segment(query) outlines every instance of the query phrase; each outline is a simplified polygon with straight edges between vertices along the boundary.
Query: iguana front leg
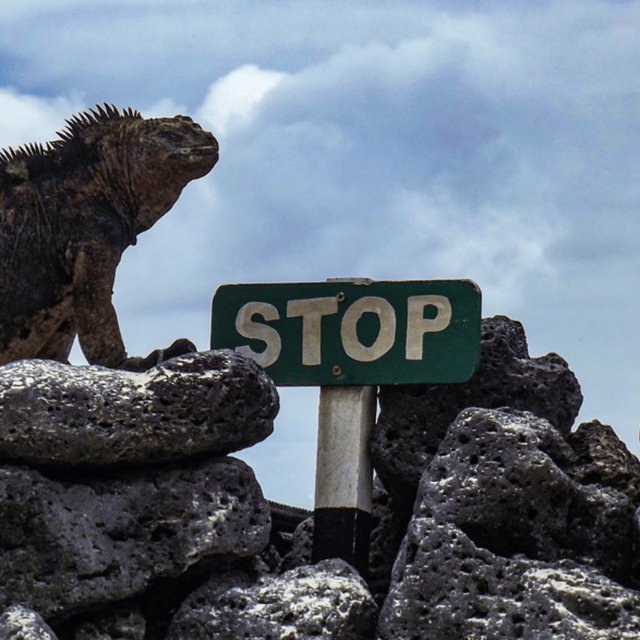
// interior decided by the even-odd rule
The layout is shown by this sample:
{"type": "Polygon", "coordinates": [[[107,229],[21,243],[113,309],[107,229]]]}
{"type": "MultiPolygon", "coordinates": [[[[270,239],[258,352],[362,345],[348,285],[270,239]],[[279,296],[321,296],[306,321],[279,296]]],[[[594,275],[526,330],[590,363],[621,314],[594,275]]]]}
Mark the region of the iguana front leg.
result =
{"type": "Polygon", "coordinates": [[[116,313],[111,301],[116,269],[119,263],[121,255],[108,247],[95,242],[81,247],[75,255],[73,274],[73,300],[75,325],[82,350],[89,363],[135,371],[144,371],[164,361],[186,353],[195,352],[196,348],[191,341],[183,338],[177,340],[168,348],[155,350],[146,357],[128,357],[122,338],[116,313]]]}
{"type": "Polygon", "coordinates": [[[76,336],[76,332],[73,320],[67,317],[60,325],[52,335],[44,346],[40,350],[35,357],[41,359],[54,360],[65,364],[69,364],[68,358],[74,341],[76,336]]]}
{"type": "Polygon", "coordinates": [[[81,349],[89,363],[111,367],[116,367],[124,361],[127,355],[122,338],[116,313],[111,301],[116,269],[120,261],[121,253],[97,241],[78,247],[73,264],[73,315],[81,349]]]}
{"type": "Polygon", "coordinates": [[[176,339],[167,349],[156,349],[145,357],[127,357],[124,362],[120,364],[118,368],[125,370],[136,372],[140,372],[145,371],[165,361],[178,356],[198,351],[196,347],[190,340],[184,338],[176,339]]]}

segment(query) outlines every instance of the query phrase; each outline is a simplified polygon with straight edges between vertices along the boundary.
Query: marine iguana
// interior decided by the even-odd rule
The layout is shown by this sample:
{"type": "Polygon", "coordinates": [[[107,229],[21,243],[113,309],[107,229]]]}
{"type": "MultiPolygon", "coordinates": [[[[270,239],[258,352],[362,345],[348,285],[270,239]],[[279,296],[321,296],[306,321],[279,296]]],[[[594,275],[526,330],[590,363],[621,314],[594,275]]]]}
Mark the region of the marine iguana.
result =
{"type": "Polygon", "coordinates": [[[76,333],[88,363],[137,370],[152,366],[161,359],[196,349],[187,339],[178,340],[165,352],[156,350],[146,358],[128,358],[111,298],[116,269],[124,250],[171,208],[188,182],[206,175],[218,161],[217,139],[187,116],[146,119],[131,107],[122,111],[107,103],[68,119],[57,140],[44,144],[32,144],[0,152],[0,365],[23,358],[42,358],[66,362],[76,333]]]}

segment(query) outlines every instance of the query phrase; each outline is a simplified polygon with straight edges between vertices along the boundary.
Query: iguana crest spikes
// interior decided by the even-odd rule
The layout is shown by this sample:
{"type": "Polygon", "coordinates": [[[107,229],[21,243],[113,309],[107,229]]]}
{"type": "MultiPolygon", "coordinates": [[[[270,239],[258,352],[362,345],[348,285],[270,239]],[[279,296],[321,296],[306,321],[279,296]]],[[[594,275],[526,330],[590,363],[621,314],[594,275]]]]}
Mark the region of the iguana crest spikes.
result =
{"type": "Polygon", "coordinates": [[[127,358],[111,296],[115,273],[123,251],[171,208],[188,182],[208,174],[218,160],[218,144],[214,136],[187,116],[147,119],[131,108],[120,110],[108,103],[69,118],[58,139],[45,144],[31,143],[0,151],[0,365],[19,359],[39,357],[66,362],[76,333],[89,363],[132,368],[134,359],[127,358]]]}
{"type": "Polygon", "coordinates": [[[115,106],[105,103],[102,107],[97,105],[95,110],[90,108],[88,112],[75,115],[66,121],[67,127],[62,131],[56,133],[63,141],[70,140],[79,135],[89,127],[99,124],[114,118],[126,117],[133,118],[142,118],[141,114],[137,111],[130,108],[124,109],[122,115],[115,106]]]}
{"type": "Polygon", "coordinates": [[[65,142],[71,142],[83,133],[89,127],[101,123],[113,118],[125,117],[142,119],[140,112],[130,108],[124,109],[122,113],[113,105],[105,103],[101,106],[97,105],[95,110],[90,108],[88,112],[75,115],[66,121],[66,128],[56,134],[61,139],[44,143],[28,143],[15,149],[11,147],[0,151],[0,168],[14,160],[46,155],[63,146],[65,142]]]}

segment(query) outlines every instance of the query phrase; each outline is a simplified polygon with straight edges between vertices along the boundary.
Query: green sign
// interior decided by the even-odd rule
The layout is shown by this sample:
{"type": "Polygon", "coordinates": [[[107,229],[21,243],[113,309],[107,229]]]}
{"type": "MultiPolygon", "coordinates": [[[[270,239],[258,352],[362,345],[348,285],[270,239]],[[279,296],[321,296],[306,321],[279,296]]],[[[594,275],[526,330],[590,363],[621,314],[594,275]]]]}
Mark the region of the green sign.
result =
{"type": "Polygon", "coordinates": [[[325,282],[222,285],[213,298],[211,349],[231,348],[254,359],[264,368],[278,386],[362,385],[463,382],[470,378],[479,364],[481,309],[481,293],[476,284],[466,280],[403,281],[331,280],[325,282]]]}

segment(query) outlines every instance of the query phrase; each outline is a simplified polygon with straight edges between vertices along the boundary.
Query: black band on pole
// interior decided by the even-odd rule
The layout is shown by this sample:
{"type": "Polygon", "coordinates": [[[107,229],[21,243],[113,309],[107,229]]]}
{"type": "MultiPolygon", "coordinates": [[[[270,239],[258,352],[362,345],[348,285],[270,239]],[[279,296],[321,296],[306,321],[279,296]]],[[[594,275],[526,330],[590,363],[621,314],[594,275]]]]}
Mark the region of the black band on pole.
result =
{"type": "Polygon", "coordinates": [[[367,578],[370,543],[371,521],[371,515],[359,509],[349,508],[321,508],[314,511],[313,563],[330,558],[341,558],[356,568],[363,577],[367,578]]]}

